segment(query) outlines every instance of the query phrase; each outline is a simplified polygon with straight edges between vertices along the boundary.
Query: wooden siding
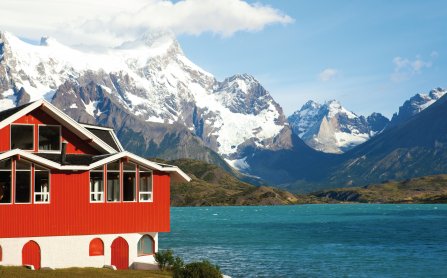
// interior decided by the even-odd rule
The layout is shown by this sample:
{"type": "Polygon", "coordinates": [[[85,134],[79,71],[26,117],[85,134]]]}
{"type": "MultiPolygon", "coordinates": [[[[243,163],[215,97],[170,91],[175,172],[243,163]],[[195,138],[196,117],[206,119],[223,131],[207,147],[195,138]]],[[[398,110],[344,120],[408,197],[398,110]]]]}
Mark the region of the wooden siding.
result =
{"type": "Polygon", "coordinates": [[[52,171],[50,187],[50,204],[16,204],[0,205],[0,217],[2,221],[0,232],[0,237],[6,238],[19,237],[58,236],[100,234],[148,232],[169,232],[170,228],[170,177],[167,173],[153,172],[153,202],[142,202],[90,203],[89,172],[74,172],[52,171]]]}
{"type": "MultiPolygon", "coordinates": [[[[99,152],[66,128],[62,126],[61,133],[61,140],[64,141],[64,140],[68,142],[67,147],[67,154],[100,154],[99,152]]],[[[44,124],[49,125],[60,125],[57,121],[41,110],[37,109],[30,113],[18,119],[13,123],[30,124],[34,124],[35,137],[34,142],[34,151],[38,153],[38,125],[44,124]]],[[[0,151],[5,151],[10,149],[10,128],[11,127],[7,126],[0,130],[0,136],[1,140],[0,147],[0,151]]]]}
{"type": "Polygon", "coordinates": [[[0,130],[0,152],[2,152],[10,150],[10,139],[9,141],[10,135],[10,126],[8,125],[1,129],[0,130]]]}

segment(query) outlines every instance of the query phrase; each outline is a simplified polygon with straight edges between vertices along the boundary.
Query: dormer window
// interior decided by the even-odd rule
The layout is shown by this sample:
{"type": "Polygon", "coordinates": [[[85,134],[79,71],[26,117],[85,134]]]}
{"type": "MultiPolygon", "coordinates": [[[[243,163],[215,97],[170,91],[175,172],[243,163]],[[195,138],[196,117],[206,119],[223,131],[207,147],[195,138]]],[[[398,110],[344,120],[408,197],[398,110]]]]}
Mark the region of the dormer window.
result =
{"type": "Polygon", "coordinates": [[[34,125],[22,124],[12,124],[11,127],[11,149],[34,150],[34,125]]]}
{"type": "Polygon", "coordinates": [[[54,125],[39,125],[39,151],[54,151],[59,152],[61,149],[61,130],[60,126],[54,125]]]}

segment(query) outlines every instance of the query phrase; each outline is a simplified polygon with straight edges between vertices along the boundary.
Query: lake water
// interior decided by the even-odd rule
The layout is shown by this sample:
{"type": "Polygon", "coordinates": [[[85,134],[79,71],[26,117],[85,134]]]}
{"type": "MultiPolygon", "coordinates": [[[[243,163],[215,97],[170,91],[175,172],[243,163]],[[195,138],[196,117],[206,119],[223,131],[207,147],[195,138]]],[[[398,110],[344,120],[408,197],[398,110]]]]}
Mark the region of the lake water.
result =
{"type": "Polygon", "coordinates": [[[162,233],[159,238],[160,248],[165,249],[169,248],[189,262],[206,258],[219,265],[224,273],[233,277],[447,277],[447,205],[310,205],[288,206],[171,208],[171,233],[162,233]]]}

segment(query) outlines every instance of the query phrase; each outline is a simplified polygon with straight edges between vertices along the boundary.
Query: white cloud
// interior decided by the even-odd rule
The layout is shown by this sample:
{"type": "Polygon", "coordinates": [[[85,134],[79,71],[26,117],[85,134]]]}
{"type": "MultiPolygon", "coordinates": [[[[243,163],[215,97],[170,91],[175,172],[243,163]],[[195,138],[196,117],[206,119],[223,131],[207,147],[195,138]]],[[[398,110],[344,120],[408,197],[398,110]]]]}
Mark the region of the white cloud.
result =
{"type": "MultiPolygon", "coordinates": [[[[403,58],[398,56],[392,59],[394,65],[394,69],[391,75],[391,80],[395,82],[399,82],[404,81],[409,79],[413,76],[421,73],[423,69],[429,68],[433,65],[433,60],[425,61],[418,56],[413,60],[407,58],[403,58]]],[[[429,55],[433,59],[437,58],[438,53],[434,51],[429,55]]]]}
{"type": "Polygon", "coordinates": [[[335,69],[331,68],[327,68],[320,72],[319,76],[318,76],[320,81],[326,82],[335,79],[339,74],[339,72],[335,69]]]}
{"type": "Polygon", "coordinates": [[[0,29],[14,33],[20,36],[37,40],[43,34],[52,36],[65,43],[72,44],[88,43],[109,46],[118,44],[126,40],[132,40],[149,31],[170,30],[177,34],[199,35],[205,32],[210,32],[224,37],[230,36],[239,31],[258,31],[271,24],[288,24],[294,22],[292,18],[280,11],[269,6],[257,3],[251,4],[241,0],[184,0],[173,2],[169,0],[128,0],[124,1],[114,0],[67,0],[63,1],[47,0],[0,0],[0,29]]]}

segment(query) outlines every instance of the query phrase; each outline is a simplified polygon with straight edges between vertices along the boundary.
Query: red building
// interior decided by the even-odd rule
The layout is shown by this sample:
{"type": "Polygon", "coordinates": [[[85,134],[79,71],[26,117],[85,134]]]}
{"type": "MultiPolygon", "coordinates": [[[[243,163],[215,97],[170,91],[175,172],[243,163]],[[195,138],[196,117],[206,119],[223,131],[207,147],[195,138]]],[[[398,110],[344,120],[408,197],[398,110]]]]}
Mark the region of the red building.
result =
{"type": "Polygon", "coordinates": [[[178,167],[152,162],[124,150],[112,129],[78,123],[46,101],[40,100],[25,105],[0,112],[0,265],[33,265],[37,270],[41,267],[101,267],[105,265],[114,265],[119,269],[154,262],[153,255],[158,249],[158,232],[170,232],[170,179],[189,181],[188,177],[178,167]]]}

